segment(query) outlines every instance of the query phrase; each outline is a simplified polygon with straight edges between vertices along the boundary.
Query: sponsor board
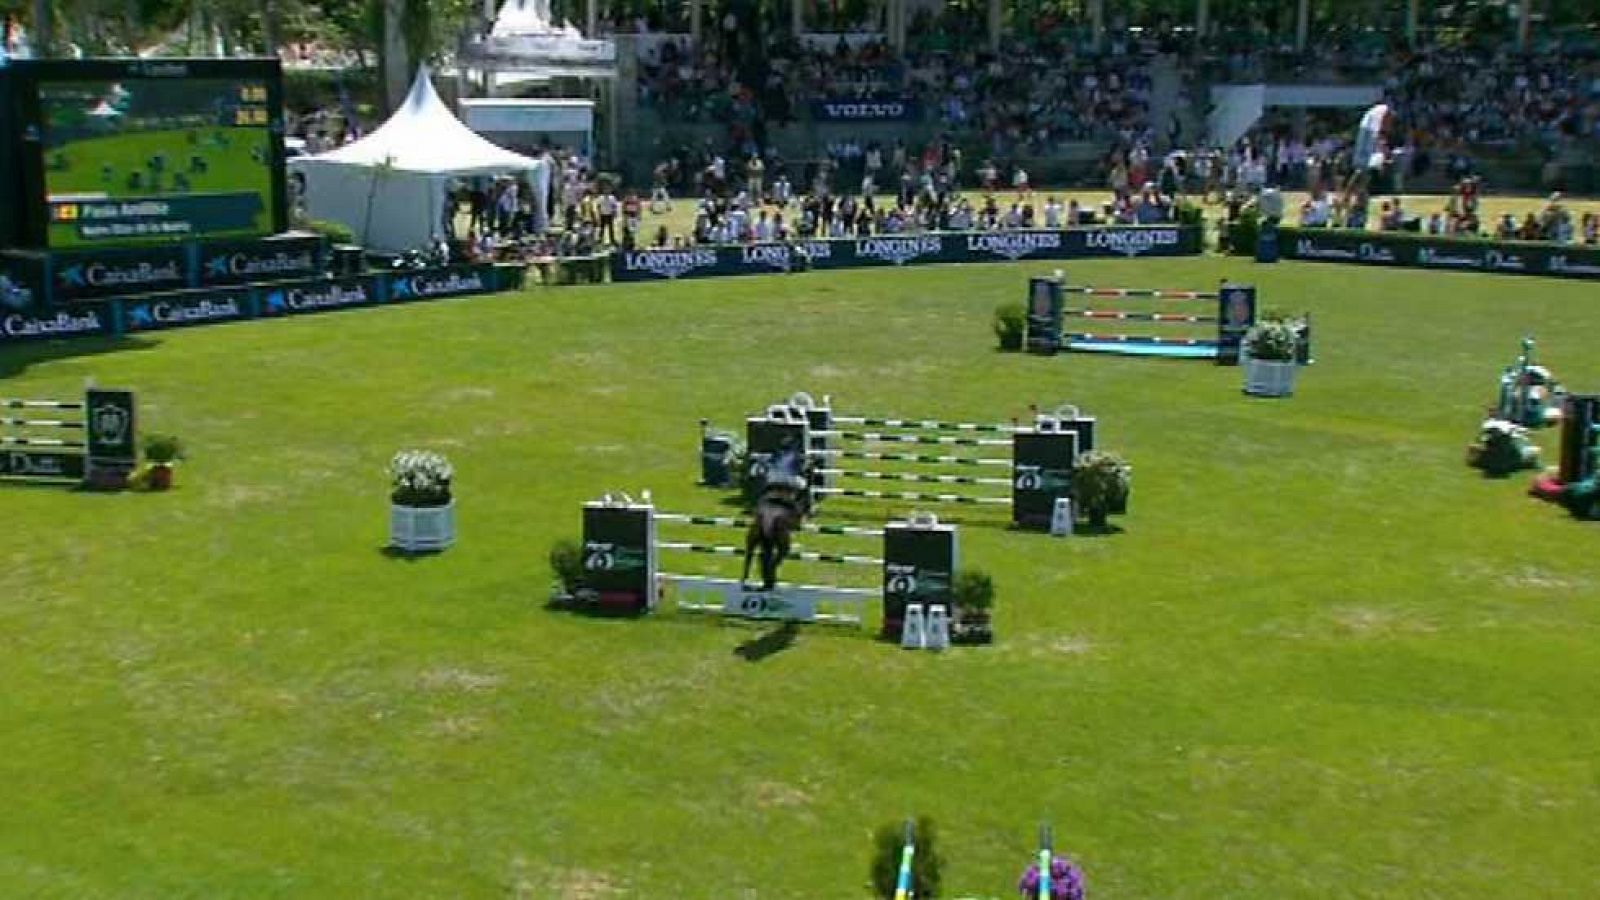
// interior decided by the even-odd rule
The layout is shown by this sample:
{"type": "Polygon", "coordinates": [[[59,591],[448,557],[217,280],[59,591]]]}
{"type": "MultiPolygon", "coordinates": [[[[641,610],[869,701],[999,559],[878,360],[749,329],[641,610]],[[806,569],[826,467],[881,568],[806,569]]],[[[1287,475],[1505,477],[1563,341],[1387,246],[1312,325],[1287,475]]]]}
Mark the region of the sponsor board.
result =
{"type": "Polygon", "coordinates": [[[296,239],[244,243],[200,245],[199,250],[199,282],[203,285],[237,284],[314,278],[323,272],[323,255],[321,241],[314,239],[296,239]]]}
{"type": "Polygon", "coordinates": [[[20,312],[0,311],[0,342],[6,343],[27,340],[110,335],[114,333],[112,316],[108,304],[89,304],[66,310],[50,312],[20,312]]]}
{"type": "Polygon", "coordinates": [[[1285,258],[1328,262],[1422,268],[1435,270],[1540,275],[1573,278],[1600,278],[1600,248],[1585,246],[1420,237],[1414,235],[1321,229],[1285,229],[1280,230],[1285,258]]]}
{"type": "Polygon", "coordinates": [[[137,251],[98,254],[86,253],[59,254],[54,261],[52,277],[53,297],[58,302],[69,302],[77,299],[181,289],[189,286],[189,269],[186,249],[182,247],[163,247],[137,251]]]}
{"type": "Polygon", "coordinates": [[[369,277],[311,281],[278,285],[260,290],[260,314],[268,317],[320,312],[368,305],[380,302],[378,279],[369,277]]]}
{"type": "Polygon", "coordinates": [[[619,252],[613,259],[614,280],[639,280],[653,278],[674,279],[699,275],[730,274],[718,271],[722,264],[721,247],[691,247],[687,248],[660,248],[619,252]]]}
{"type": "Polygon", "coordinates": [[[827,122],[894,122],[915,121],[921,119],[921,107],[915,99],[890,99],[864,100],[848,98],[828,98],[811,103],[812,116],[815,120],[827,122]]]}
{"type": "Polygon", "coordinates": [[[174,295],[129,301],[124,303],[123,324],[124,332],[131,333],[246,319],[253,316],[250,291],[245,290],[198,292],[191,295],[174,295]]]}
{"type": "Polygon", "coordinates": [[[489,292],[496,289],[494,266],[483,265],[390,274],[387,278],[387,299],[396,302],[407,302],[489,292]]]}

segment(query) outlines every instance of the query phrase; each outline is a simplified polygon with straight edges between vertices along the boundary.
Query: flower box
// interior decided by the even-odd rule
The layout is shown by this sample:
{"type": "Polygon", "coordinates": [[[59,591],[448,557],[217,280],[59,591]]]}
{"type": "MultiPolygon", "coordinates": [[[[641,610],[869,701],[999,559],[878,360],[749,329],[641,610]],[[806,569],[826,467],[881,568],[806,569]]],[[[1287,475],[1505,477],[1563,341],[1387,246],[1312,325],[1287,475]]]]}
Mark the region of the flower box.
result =
{"type": "Polygon", "coordinates": [[[390,543],[392,547],[407,552],[439,552],[453,545],[456,531],[454,510],[456,506],[452,500],[444,505],[420,507],[391,504],[390,543]]]}
{"type": "Polygon", "coordinates": [[[1244,361],[1245,376],[1244,393],[1256,396],[1279,397],[1292,395],[1297,367],[1297,363],[1293,361],[1264,360],[1251,357],[1244,361]]]}

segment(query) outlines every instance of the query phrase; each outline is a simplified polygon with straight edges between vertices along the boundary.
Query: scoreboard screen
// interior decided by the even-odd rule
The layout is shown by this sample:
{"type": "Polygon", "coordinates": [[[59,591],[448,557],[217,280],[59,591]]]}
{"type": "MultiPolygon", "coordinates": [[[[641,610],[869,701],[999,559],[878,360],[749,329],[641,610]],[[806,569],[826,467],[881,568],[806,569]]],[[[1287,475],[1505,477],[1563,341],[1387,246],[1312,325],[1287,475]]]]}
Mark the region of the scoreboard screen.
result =
{"type": "Polygon", "coordinates": [[[18,121],[23,123],[21,154],[34,175],[22,188],[35,193],[39,219],[28,230],[39,245],[54,249],[153,244],[201,238],[256,237],[284,230],[281,81],[275,61],[135,61],[41,62],[33,72],[20,66],[18,121]]]}

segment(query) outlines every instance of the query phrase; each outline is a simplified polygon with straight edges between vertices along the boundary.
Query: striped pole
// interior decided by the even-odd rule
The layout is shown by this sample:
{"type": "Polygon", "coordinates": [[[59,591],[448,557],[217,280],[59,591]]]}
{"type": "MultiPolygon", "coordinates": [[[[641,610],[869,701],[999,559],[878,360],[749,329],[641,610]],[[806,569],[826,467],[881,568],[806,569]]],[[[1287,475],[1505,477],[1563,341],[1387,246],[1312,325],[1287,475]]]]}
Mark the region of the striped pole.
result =
{"type": "MultiPolygon", "coordinates": [[[[752,524],[751,520],[742,518],[701,516],[658,512],[654,514],[657,520],[702,526],[746,529],[752,524]]],[[[880,537],[884,535],[883,529],[806,523],[801,526],[801,530],[810,533],[826,535],[880,537]]]]}
{"type": "Polygon", "coordinates": [[[918,501],[982,505],[980,504],[1010,505],[1012,501],[1010,497],[980,497],[945,494],[934,494],[907,492],[892,492],[835,488],[814,488],[813,493],[826,496],[841,496],[874,499],[894,499],[918,501]]]}
{"type": "Polygon", "coordinates": [[[1086,286],[1066,286],[1062,289],[1065,293],[1092,296],[1130,298],[1145,298],[1171,300],[1219,300],[1219,294],[1215,292],[1120,288],[1101,288],[1086,286]]]}
{"type": "Polygon", "coordinates": [[[914,829],[913,823],[908,820],[905,824],[902,851],[894,900],[911,900],[913,888],[913,864],[915,852],[914,829]]]}
{"type": "Polygon", "coordinates": [[[0,408],[25,409],[84,410],[84,403],[75,401],[33,400],[0,398],[0,408]]]}
{"type": "Polygon", "coordinates": [[[1192,324],[1217,323],[1217,317],[1213,315],[1187,315],[1156,313],[1128,312],[1113,310],[1098,310],[1086,309],[1064,309],[1062,315],[1074,317],[1096,319],[1109,319],[1131,321],[1145,321],[1159,323],[1187,323],[1192,324]]]}
{"type": "Polygon", "coordinates": [[[917,435],[891,434],[871,432],[837,431],[819,431],[809,432],[814,437],[824,437],[867,442],[973,446],[986,446],[1011,447],[1013,442],[1009,439],[994,439],[917,435]]]}
{"type": "MultiPolygon", "coordinates": [[[[800,584],[783,583],[776,586],[779,591],[807,591],[855,597],[867,597],[874,598],[882,596],[879,589],[841,587],[830,585],[800,584]]],[[[671,582],[689,584],[697,583],[728,586],[741,584],[737,579],[688,575],[676,573],[658,573],[658,578],[671,582]]]]}
{"type": "Polygon", "coordinates": [[[998,424],[987,424],[933,420],[923,420],[844,416],[834,415],[831,420],[836,424],[847,425],[905,429],[954,431],[988,433],[1014,433],[1024,430],[1021,426],[998,424]]]}
{"type": "Polygon", "coordinates": [[[810,450],[810,455],[816,456],[866,460],[911,462],[953,465],[1013,467],[1013,460],[998,458],[986,458],[912,454],[834,449],[810,450]]]}
{"type": "Polygon", "coordinates": [[[1183,339],[1121,334],[1068,333],[1062,336],[1068,341],[1095,341],[1125,343],[1136,343],[1166,345],[1204,347],[1213,347],[1217,345],[1217,341],[1213,339],[1183,339]]]}
{"type": "Polygon", "coordinates": [[[1012,481],[1007,478],[993,478],[970,476],[930,474],[890,473],[872,471],[839,469],[821,469],[818,474],[850,478],[873,480],[972,485],[1012,486],[1012,481]]]}
{"type": "Polygon", "coordinates": [[[0,417],[0,426],[19,427],[23,428],[32,427],[48,427],[68,429],[83,429],[86,425],[80,421],[37,419],[32,419],[5,417],[0,417]]]}
{"type": "Polygon", "coordinates": [[[29,446],[71,448],[83,448],[87,445],[83,442],[49,438],[27,438],[7,436],[0,436],[0,445],[11,446],[29,446]]]}
{"type": "MultiPolygon", "coordinates": [[[[855,555],[812,552],[791,552],[787,558],[804,561],[845,565],[864,565],[881,566],[884,562],[882,558],[855,555]]],[[[744,549],[736,546],[699,544],[687,542],[658,541],[654,544],[658,549],[728,556],[744,556],[744,549]]]]}

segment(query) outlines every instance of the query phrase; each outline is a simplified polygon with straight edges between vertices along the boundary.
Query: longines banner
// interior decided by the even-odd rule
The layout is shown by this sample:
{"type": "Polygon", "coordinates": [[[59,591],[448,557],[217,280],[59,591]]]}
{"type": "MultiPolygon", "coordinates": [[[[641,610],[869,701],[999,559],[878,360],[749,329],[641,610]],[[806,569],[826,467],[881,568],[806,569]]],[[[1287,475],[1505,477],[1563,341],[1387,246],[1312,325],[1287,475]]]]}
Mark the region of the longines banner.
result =
{"type": "Polygon", "coordinates": [[[1600,248],[1526,242],[1495,242],[1467,239],[1417,237],[1403,234],[1317,229],[1280,228],[1279,238],[1282,257],[1290,259],[1447,270],[1540,275],[1573,278],[1600,279],[1600,248]]]}
{"type": "Polygon", "coordinates": [[[613,259],[613,281],[623,281],[762,274],[796,271],[807,268],[830,269],[946,263],[970,263],[1030,259],[1055,259],[1197,255],[1200,251],[1200,229],[1192,226],[1130,226],[1086,229],[931,233],[912,235],[888,235],[855,239],[804,240],[788,243],[693,247],[677,249],[649,249],[617,253],[613,259]]]}

